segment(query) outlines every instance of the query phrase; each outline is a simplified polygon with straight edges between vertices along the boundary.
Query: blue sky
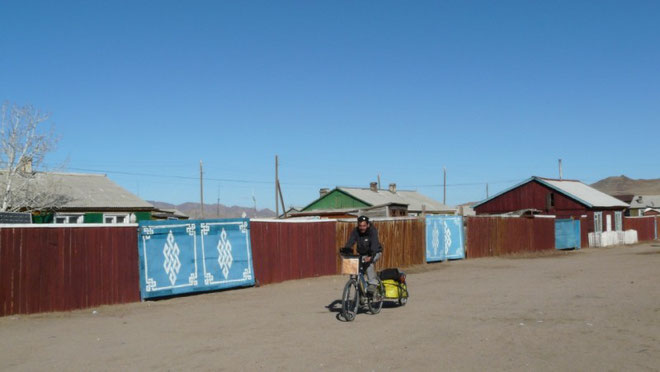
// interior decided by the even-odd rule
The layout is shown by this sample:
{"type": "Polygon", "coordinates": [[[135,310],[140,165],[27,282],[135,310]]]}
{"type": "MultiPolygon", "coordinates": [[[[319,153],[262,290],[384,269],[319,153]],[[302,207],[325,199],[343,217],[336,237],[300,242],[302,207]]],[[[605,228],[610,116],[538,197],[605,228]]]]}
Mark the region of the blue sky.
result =
{"type": "Polygon", "coordinates": [[[279,155],[281,181],[286,205],[306,205],[317,197],[320,187],[366,186],[380,174],[382,184],[397,183],[399,188],[415,189],[442,201],[442,168],[447,167],[447,203],[454,204],[484,199],[486,182],[492,194],[533,175],[557,177],[557,159],[563,159],[564,177],[591,183],[609,176],[624,174],[633,178],[660,178],[657,140],[660,128],[660,1],[437,1],[433,2],[277,1],[75,1],[1,1],[0,6],[0,101],[32,105],[49,113],[60,140],[56,150],[47,157],[48,167],[63,165],[70,172],[100,172],[145,199],[177,203],[199,200],[199,160],[205,162],[205,202],[249,206],[254,193],[259,208],[274,208],[274,155],[279,155]]]}

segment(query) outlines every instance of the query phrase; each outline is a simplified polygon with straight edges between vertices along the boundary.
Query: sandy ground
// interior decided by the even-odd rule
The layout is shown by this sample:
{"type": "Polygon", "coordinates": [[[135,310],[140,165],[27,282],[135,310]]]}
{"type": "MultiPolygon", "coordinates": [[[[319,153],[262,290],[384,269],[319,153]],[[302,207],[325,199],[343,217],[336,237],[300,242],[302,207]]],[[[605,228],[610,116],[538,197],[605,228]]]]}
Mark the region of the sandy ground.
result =
{"type": "Polygon", "coordinates": [[[419,266],[409,270],[410,302],[404,307],[386,306],[379,315],[361,314],[351,323],[339,321],[333,303],[338,300],[346,278],[341,276],[323,277],[252,288],[125,305],[109,306],[81,311],[0,318],[0,370],[308,370],[458,370],[462,371],[507,370],[631,371],[660,370],[660,244],[645,244],[629,247],[589,249],[538,256],[477,259],[419,266]]]}

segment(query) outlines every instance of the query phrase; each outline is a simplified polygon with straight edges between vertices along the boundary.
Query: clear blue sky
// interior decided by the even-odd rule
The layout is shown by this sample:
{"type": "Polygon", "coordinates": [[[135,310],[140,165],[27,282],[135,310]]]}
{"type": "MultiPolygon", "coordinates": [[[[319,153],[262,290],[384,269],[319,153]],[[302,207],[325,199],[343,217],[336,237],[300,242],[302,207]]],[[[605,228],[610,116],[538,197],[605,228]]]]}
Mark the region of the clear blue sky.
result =
{"type": "Polygon", "coordinates": [[[415,189],[442,201],[442,167],[448,169],[447,203],[453,204],[484,199],[486,182],[492,194],[532,175],[557,177],[557,159],[563,158],[564,176],[589,183],[621,173],[633,178],[660,178],[660,1],[436,1],[432,2],[376,1],[106,1],[1,1],[0,6],[0,100],[32,105],[49,113],[61,140],[47,161],[52,168],[64,162],[69,172],[101,172],[144,199],[177,203],[199,200],[199,160],[205,162],[205,202],[231,204],[251,206],[253,192],[259,208],[274,208],[274,155],[280,155],[280,175],[286,205],[305,205],[317,197],[320,187],[366,186],[380,174],[382,184],[397,183],[400,188],[415,189]]]}

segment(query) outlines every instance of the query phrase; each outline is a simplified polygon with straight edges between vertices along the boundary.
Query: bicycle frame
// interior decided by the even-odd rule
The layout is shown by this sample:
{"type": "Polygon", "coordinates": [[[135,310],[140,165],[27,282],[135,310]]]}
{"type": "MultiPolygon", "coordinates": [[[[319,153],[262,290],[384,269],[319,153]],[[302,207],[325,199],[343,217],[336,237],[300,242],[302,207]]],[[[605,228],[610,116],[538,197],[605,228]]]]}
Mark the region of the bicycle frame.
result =
{"type": "MultiPolygon", "coordinates": [[[[365,305],[367,305],[372,314],[377,314],[381,309],[384,296],[384,291],[382,283],[379,279],[379,295],[375,298],[381,300],[374,302],[379,305],[373,306],[374,297],[368,296],[367,289],[368,283],[365,270],[366,266],[364,260],[364,256],[359,256],[359,265],[358,274],[351,274],[345,286],[344,293],[342,296],[342,312],[347,321],[353,320],[359,309],[365,305]],[[355,295],[355,311],[346,311],[347,291],[354,284],[356,288],[355,295]]],[[[341,255],[345,258],[358,258],[354,256],[341,255]]]]}

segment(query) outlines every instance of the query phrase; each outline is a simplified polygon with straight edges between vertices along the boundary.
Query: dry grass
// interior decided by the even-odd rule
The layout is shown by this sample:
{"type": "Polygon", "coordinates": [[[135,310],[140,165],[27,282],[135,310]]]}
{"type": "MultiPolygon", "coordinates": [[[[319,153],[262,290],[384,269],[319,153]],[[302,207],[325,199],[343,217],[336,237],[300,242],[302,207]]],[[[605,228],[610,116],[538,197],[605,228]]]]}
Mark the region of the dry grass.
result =
{"type": "Polygon", "coordinates": [[[548,250],[546,251],[526,252],[514,253],[506,255],[498,256],[498,258],[509,259],[528,259],[537,258],[560,257],[567,257],[576,254],[580,250],[548,250]]]}

